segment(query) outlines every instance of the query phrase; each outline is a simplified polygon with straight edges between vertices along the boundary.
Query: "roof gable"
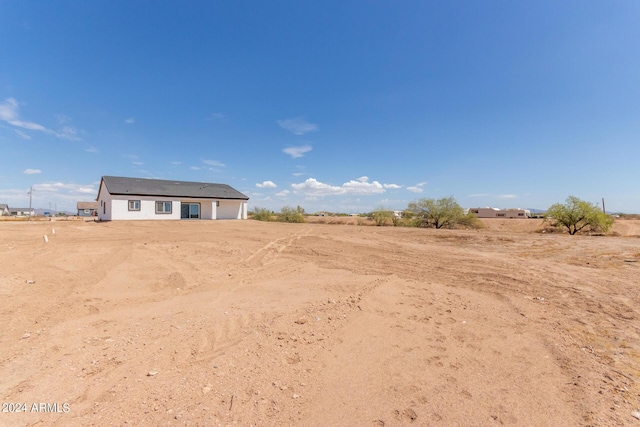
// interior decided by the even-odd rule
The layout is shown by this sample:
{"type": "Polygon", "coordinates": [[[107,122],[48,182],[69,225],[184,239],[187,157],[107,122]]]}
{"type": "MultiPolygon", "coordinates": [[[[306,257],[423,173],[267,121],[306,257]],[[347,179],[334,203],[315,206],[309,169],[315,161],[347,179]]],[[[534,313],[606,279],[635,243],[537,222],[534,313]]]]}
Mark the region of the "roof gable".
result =
{"type": "Polygon", "coordinates": [[[177,197],[196,198],[229,199],[237,199],[248,200],[248,197],[226,184],[164,180],[107,176],[103,176],[102,180],[105,185],[108,192],[113,195],[177,197]]]}
{"type": "Polygon", "coordinates": [[[98,207],[98,203],[96,202],[77,202],[77,209],[92,209],[96,210],[98,207]]]}

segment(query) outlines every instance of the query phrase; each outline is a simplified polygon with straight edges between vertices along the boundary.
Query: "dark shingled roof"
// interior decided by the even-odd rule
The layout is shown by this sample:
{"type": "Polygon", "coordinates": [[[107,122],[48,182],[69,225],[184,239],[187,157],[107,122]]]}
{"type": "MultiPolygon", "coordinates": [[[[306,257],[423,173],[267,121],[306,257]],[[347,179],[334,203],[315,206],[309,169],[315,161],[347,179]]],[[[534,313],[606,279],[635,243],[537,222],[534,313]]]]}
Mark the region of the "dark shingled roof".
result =
{"type": "Polygon", "coordinates": [[[115,195],[161,196],[168,197],[202,198],[223,199],[237,199],[248,200],[248,197],[226,184],[209,183],[151,179],[104,176],[102,178],[110,194],[115,195]]]}

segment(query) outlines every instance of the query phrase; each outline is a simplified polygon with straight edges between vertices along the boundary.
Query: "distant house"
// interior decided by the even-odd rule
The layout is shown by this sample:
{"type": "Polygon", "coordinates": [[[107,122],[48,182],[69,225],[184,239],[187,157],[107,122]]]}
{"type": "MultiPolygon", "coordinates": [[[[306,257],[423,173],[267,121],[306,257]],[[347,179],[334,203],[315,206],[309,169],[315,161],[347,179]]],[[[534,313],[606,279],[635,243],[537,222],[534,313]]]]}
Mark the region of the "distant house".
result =
{"type": "Polygon", "coordinates": [[[519,219],[529,218],[531,215],[529,210],[525,209],[513,208],[505,209],[501,209],[489,207],[485,207],[483,208],[470,208],[468,211],[476,214],[478,218],[521,218],[519,219]]]}
{"type": "Polygon", "coordinates": [[[9,211],[11,216],[31,216],[35,215],[35,210],[31,208],[10,208],[9,211]]]}
{"type": "Polygon", "coordinates": [[[92,216],[97,216],[98,202],[77,202],[77,216],[85,217],[92,216]]]}
{"type": "Polygon", "coordinates": [[[225,184],[119,177],[103,176],[101,181],[97,199],[98,219],[103,220],[159,220],[204,219],[210,220],[221,219],[246,219],[248,197],[225,184]]]}
{"type": "Polygon", "coordinates": [[[8,205],[6,204],[0,204],[0,216],[6,216],[10,215],[10,210],[8,205]]]}

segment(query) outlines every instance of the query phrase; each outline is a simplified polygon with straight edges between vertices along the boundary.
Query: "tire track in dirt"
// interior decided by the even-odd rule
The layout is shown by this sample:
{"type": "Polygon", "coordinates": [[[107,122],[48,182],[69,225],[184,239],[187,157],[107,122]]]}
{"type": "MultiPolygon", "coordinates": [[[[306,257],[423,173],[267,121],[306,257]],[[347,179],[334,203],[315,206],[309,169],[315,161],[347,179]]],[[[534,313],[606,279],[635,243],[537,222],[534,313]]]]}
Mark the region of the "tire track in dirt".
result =
{"type": "Polygon", "coordinates": [[[311,234],[312,230],[310,227],[305,230],[299,231],[288,236],[279,238],[271,241],[244,259],[244,262],[249,262],[259,257],[261,264],[267,264],[271,262],[281,254],[281,253],[292,245],[294,241],[311,234]],[[286,243],[280,243],[284,241],[286,243]]]}

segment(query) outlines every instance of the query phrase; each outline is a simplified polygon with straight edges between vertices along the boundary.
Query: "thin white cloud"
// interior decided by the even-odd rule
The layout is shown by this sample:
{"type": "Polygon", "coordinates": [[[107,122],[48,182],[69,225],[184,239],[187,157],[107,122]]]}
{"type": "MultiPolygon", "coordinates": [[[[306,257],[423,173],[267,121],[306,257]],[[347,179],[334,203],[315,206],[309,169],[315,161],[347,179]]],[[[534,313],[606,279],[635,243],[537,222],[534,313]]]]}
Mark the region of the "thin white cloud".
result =
{"type": "Polygon", "coordinates": [[[86,186],[69,183],[56,182],[50,183],[45,183],[37,184],[33,186],[34,190],[38,191],[42,191],[57,192],[63,190],[71,190],[80,192],[87,193],[91,191],[95,191],[92,185],[86,186]]]}
{"type": "Polygon", "coordinates": [[[291,192],[288,190],[283,190],[275,194],[275,196],[280,197],[285,197],[291,192]]]}
{"type": "Polygon", "coordinates": [[[220,113],[211,113],[207,120],[222,120],[226,119],[226,116],[224,114],[220,113]]]}
{"type": "Polygon", "coordinates": [[[316,124],[310,123],[305,119],[301,117],[293,118],[276,121],[280,127],[296,135],[303,135],[307,133],[317,131],[318,127],[316,124]]]}
{"type": "MultiPolygon", "coordinates": [[[[34,122],[21,120],[19,116],[19,104],[15,98],[7,98],[4,102],[0,102],[0,120],[20,129],[16,130],[20,132],[18,135],[26,139],[30,139],[30,136],[23,131],[21,129],[32,131],[37,131],[56,136],[56,137],[75,141],[82,139],[78,137],[78,131],[74,127],[68,126],[63,127],[61,130],[56,131],[34,122]]],[[[70,121],[69,117],[63,116],[58,117],[64,117],[64,123],[70,121]]]]}
{"type": "Polygon", "coordinates": [[[517,195],[511,194],[500,194],[502,195],[498,195],[494,196],[497,198],[504,199],[510,199],[517,198],[517,195]]]}
{"type": "Polygon", "coordinates": [[[27,169],[22,172],[25,174],[40,174],[41,172],[41,170],[37,169],[27,169]]]}
{"type": "Polygon", "coordinates": [[[393,184],[383,184],[383,187],[387,189],[401,189],[402,187],[401,185],[393,184]]]}
{"type": "Polygon", "coordinates": [[[178,161],[172,161],[171,164],[174,165],[179,165],[183,163],[179,161],[178,161]]]}
{"type": "Polygon", "coordinates": [[[144,165],[144,163],[139,161],[135,161],[133,162],[132,163],[132,164],[137,166],[144,165]]]}
{"type": "Polygon", "coordinates": [[[365,182],[367,182],[369,178],[367,176],[363,176],[358,178],[357,177],[356,181],[365,182]]]}
{"type": "Polygon", "coordinates": [[[426,180],[425,182],[420,182],[413,186],[406,187],[407,190],[412,192],[415,193],[422,193],[424,189],[422,188],[427,184],[426,180]]]}
{"type": "Polygon", "coordinates": [[[17,120],[18,116],[18,104],[16,99],[12,98],[7,98],[4,102],[0,103],[0,120],[8,122],[12,121],[17,120]]]}
{"type": "Polygon", "coordinates": [[[123,122],[126,124],[134,124],[136,120],[135,119],[134,117],[130,117],[132,118],[128,118],[123,122]]]}
{"type": "Polygon", "coordinates": [[[16,129],[15,128],[15,133],[22,138],[27,140],[31,140],[32,138],[31,136],[20,130],[16,129]]]}
{"type": "Polygon", "coordinates": [[[219,161],[215,160],[202,160],[202,164],[203,163],[210,166],[221,167],[225,167],[227,166],[223,163],[219,161]]]}
{"type": "Polygon", "coordinates": [[[297,173],[293,173],[292,175],[297,177],[299,176],[308,175],[308,173],[302,172],[295,172],[297,173]]]}
{"type": "Polygon", "coordinates": [[[302,157],[308,152],[312,151],[312,146],[308,144],[306,145],[294,147],[289,147],[282,150],[285,153],[289,155],[293,158],[298,158],[302,157]]]}
{"type": "Polygon", "coordinates": [[[68,126],[65,127],[64,127],[59,131],[54,133],[57,137],[74,141],[78,141],[82,139],[78,136],[78,132],[76,128],[68,126]]]}
{"type": "Polygon", "coordinates": [[[261,183],[256,183],[256,187],[261,188],[276,188],[277,186],[274,182],[270,181],[264,181],[261,183]]]}
{"type": "Polygon", "coordinates": [[[85,151],[91,153],[95,153],[99,151],[94,147],[89,147],[85,149],[85,151]]]}
{"type": "Polygon", "coordinates": [[[476,194],[471,194],[467,196],[469,197],[486,197],[491,195],[487,193],[478,193],[476,194]]]}
{"type": "Polygon", "coordinates": [[[196,166],[191,166],[190,169],[193,170],[200,170],[203,168],[196,166]]]}
{"type": "Polygon", "coordinates": [[[309,178],[301,183],[291,185],[295,193],[302,194],[308,197],[319,197],[331,195],[363,195],[380,194],[385,192],[384,186],[377,181],[369,182],[367,177],[361,177],[360,180],[351,180],[339,186],[334,186],[320,182],[314,178],[309,178]]]}
{"type": "Polygon", "coordinates": [[[69,117],[63,114],[57,114],[56,117],[58,121],[61,125],[67,124],[72,122],[72,119],[69,117]]]}
{"type": "MultiPolygon", "coordinates": [[[[77,201],[90,201],[95,200],[99,183],[92,183],[87,185],[70,183],[56,182],[48,182],[33,185],[33,208],[53,208],[56,204],[59,211],[67,210],[75,213],[77,201]]],[[[29,200],[28,189],[4,189],[0,191],[0,199],[12,206],[28,206],[29,200]]]]}

